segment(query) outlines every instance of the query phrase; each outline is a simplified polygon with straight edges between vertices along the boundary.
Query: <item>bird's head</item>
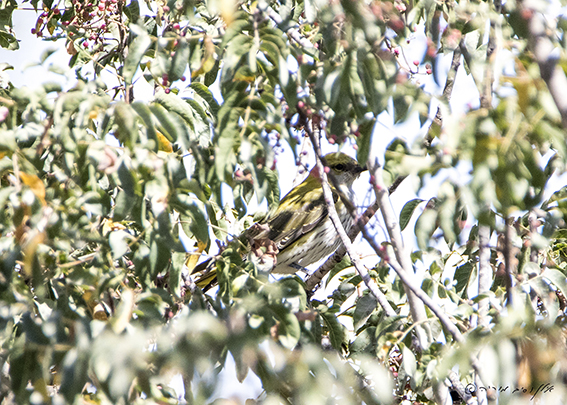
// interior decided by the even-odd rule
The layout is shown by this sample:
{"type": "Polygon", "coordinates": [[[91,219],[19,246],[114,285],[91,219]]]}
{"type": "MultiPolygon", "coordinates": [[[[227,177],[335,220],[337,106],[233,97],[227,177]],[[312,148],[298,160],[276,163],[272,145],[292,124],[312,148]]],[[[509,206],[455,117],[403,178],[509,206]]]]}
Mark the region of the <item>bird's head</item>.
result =
{"type": "MultiPolygon", "coordinates": [[[[338,184],[350,188],[353,183],[366,168],[360,167],[356,160],[341,152],[334,152],[336,153],[331,153],[324,156],[326,163],[338,184]]],[[[320,179],[319,171],[316,165],[311,171],[309,177],[320,179]]]]}
{"type": "Polygon", "coordinates": [[[331,153],[324,156],[327,164],[339,184],[348,186],[349,188],[353,183],[365,169],[360,166],[353,158],[341,152],[334,152],[336,153],[331,153]]]}

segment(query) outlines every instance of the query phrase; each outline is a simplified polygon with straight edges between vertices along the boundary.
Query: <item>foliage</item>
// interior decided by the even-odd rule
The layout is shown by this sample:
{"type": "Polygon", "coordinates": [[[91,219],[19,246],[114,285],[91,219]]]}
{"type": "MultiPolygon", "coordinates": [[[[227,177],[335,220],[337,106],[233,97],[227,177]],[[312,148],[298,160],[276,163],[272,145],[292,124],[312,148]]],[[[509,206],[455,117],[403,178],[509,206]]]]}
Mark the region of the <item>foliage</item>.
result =
{"type": "MultiPolygon", "coordinates": [[[[503,402],[534,396],[529,390],[548,383],[555,388],[536,393],[558,403],[566,398],[565,315],[567,291],[567,187],[546,194],[551,180],[565,171],[567,155],[561,117],[528,47],[530,18],[547,6],[542,0],[534,10],[519,2],[344,1],[190,1],[147,2],[111,0],[53,2],[33,0],[39,16],[32,32],[43,39],[64,41],[78,81],[67,92],[50,82],[36,89],[0,82],[0,337],[0,403],[179,403],[168,384],[174,374],[181,374],[187,403],[205,403],[221,395],[219,373],[232,355],[240,381],[252,372],[260,379],[263,391],[254,401],[298,403],[398,403],[403,399],[433,404],[439,384],[456,369],[464,386],[474,381],[470,353],[489,366],[483,380],[503,402]],[[314,298],[298,275],[270,281],[243,258],[235,237],[255,221],[248,207],[253,197],[273,208],[280,200],[276,161],[286,143],[302,165],[305,127],[317,128],[331,144],[354,145],[360,163],[373,159],[373,145],[384,143],[377,118],[387,113],[396,124],[418,118],[426,135],[413,144],[398,138],[386,147],[384,172],[387,184],[405,174],[419,180],[420,190],[439,180],[433,200],[411,199],[401,211],[399,221],[405,229],[416,218],[414,230],[417,246],[411,254],[415,269],[424,269],[421,288],[438,301],[466,339],[460,344],[431,311],[425,319],[412,319],[406,290],[387,265],[397,247],[386,241],[370,274],[399,315],[388,317],[347,260],[329,274],[325,298],[314,298]],[[450,111],[450,90],[436,99],[418,83],[431,77],[444,86],[445,73],[441,63],[456,53],[484,102],[462,115],[450,111]],[[188,279],[201,254],[216,255],[219,286],[217,293],[204,294],[188,279]],[[421,38],[428,41],[422,58],[408,63],[405,53],[409,44],[421,38]],[[426,346],[415,343],[415,328],[427,324],[433,338],[426,346]],[[490,288],[479,294],[478,281],[483,263],[490,268],[490,288]],[[156,89],[149,103],[136,99],[142,81],[156,89]],[[112,88],[100,78],[102,70],[112,70],[119,84],[112,88]],[[443,122],[432,122],[430,108],[438,105],[443,122]],[[516,392],[498,392],[499,387],[526,387],[528,393],[516,392]],[[508,66],[499,65],[493,52],[508,56],[508,66]],[[489,244],[480,240],[488,230],[489,244]]],[[[14,50],[18,47],[11,17],[18,5],[14,0],[1,3],[0,46],[14,50]]],[[[561,67],[565,65],[564,43],[558,43],[561,67]]],[[[563,39],[564,19],[555,27],[563,39]]]]}

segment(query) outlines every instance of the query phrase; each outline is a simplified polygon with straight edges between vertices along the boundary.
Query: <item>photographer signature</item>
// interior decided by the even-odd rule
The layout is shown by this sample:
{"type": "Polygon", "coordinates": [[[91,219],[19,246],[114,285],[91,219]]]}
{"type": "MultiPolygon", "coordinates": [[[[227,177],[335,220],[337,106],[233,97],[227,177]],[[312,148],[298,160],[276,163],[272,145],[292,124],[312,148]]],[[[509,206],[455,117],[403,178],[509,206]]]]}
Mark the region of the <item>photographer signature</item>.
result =
{"type": "Polygon", "coordinates": [[[528,394],[526,393],[532,394],[531,400],[533,400],[538,394],[543,393],[547,393],[553,391],[554,386],[549,383],[541,384],[534,392],[534,386],[530,389],[523,387],[515,387],[512,391],[512,387],[508,386],[490,386],[486,387],[482,386],[478,387],[474,383],[470,383],[466,385],[465,390],[468,394],[473,394],[479,390],[484,390],[485,392],[489,390],[493,390],[502,393],[511,390],[510,393],[512,394],[517,393],[528,394]]]}

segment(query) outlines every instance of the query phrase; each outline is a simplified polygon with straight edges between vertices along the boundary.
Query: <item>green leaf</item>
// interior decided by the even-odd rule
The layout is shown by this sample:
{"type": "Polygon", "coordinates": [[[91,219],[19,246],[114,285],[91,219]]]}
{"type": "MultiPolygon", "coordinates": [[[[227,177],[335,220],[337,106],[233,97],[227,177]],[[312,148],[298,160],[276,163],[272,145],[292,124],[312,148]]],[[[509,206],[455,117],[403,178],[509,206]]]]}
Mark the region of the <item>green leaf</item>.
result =
{"type": "Polygon", "coordinates": [[[264,166],[263,172],[266,177],[268,184],[268,191],[266,194],[266,198],[268,203],[268,207],[270,211],[276,210],[279,205],[280,199],[280,191],[278,179],[278,174],[277,170],[271,170],[264,166]]]}
{"type": "Polygon", "coordinates": [[[68,403],[72,403],[78,394],[80,394],[87,381],[87,372],[89,368],[88,357],[84,352],[80,352],[77,348],[71,348],[65,355],[62,365],[60,392],[63,394],[68,403]]]}
{"type": "Polygon", "coordinates": [[[296,346],[301,335],[301,330],[299,322],[296,316],[284,305],[275,305],[273,304],[268,306],[274,313],[279,322],[278,327],[278,340],[283,346],[291,350],[296,346]]]}
{"type": "Polygon", "coordinates": [[[1,47],[12,51],[20,49],[19,48],[19,44],[15,36],[9,33],[2,29],[0,29],[0,45],[1,47]]]}
{"type": "Polygon", "coordinates": [[[178,80],[183,76],[186,69],[188,65],[188,61],[190,52],[188,43],[184,40],[180,40],[182,41],[178,41],[177,47],[175,49],[175,55],[173,56],[171,66],[168,73],[168,79],[172,82],[178,80]]]}
{"type": "Polygon", "coordinates": [[[239,144],[239,139],[238,137],[239,133],[238,128],[236,123],[232,123],[223,130],[217,142],[217,148],[215,162],[216,171],[220,181],[225,181],[227,174],[231,173],[236,163],[236,156],[235,152],[239,144]]]}
{"type": "Polygon", "coordinates": [[[402,350],[402,366],[408,376],[415,378],[416,373],[417,369],[417,361],[415,356],[413,352],[408,348],[405,345],[402,350]]]}
{"type": "Polygon", "coordinates": [[[418,247],[422,250],[426,250],[429,246],[430,240],[433,234],[438,227],[437,222],[437,218],[438,214],[436,208],[430,208],[426,207],[426,208],[417,220],[415,226],[415,232],[418,244],[418,247]]]}
{"type": "Polygon", "coordinates": [[[328,286],[331,280],[338,274],[342,271],[347,268],[352,267],[352,263],[349,256],[345,255],[341,260],[339,263],[337,263],[329,273],[329,276],[327,277],[326,286],[328,286]]]}
{"type": "Polygon", "coordinates": [[[473,271],[475,267],[471,262],[468,262],[456,268],[454,278],[457,282],[456,287],[457,294],[463,291],[466,293],[466,288],[468,287],[471,276],[473,271]]]}
{"type": "Polygon", "coordinates": [[[424,200],[418,198],[409,201],[405,204],[400,213],[400,219],[399,217],[400,227],[403,232],[406,227],[410,221],[414,211],[420,203],[424,201],[424,200]]]}
{"type": "Polygon", "coordinates": [[[114,120],[117,125],[117,129],[114,136],[122,143],[128,147],[132,148],[137,141],[138,137],[138,130],[134,112],[131,106],[123,102],[118,102],[114,108],[114,120]]]}
{"type": "Polygon", "coordinates": [[[193,82],[195,83],[191,83],[190,88],[194,90],[196,94],[198,94],[201,98],[205,100],[209,106],[210,110],[215,118],[217,117],[220,106],[215,99],[208,87],[198,82],[193,82]]]}
{"type": "Polygon", "coordinates": [[[155,143],[153,150],[156,151],[158,150],[159,143],[157,135],[152,118],[152,114],[150,109],[145,103],[141,102],[135,102],[131,104],[131,105],[134,110],[142,119],[145,125],[146,129],[146,133],[149,140],[153,140],[155,143]]]}
{"type": "Polygon", "coordinates": [[[347,344],[347,338],[346,329],[344,325],[337,320],[336,314],[328,310],[328,308],[324,306],[320,306],[316,309],[318,309],[320,314],[329,333],[329,337],[331,344],[334,348],[340,352],[343,350],[343,345],[347,344]]]}
{"type": "Polygon", "coordinates": [[[171,142],[177,141],[179,135],[182,129],[179,126],[177,121],[173,120],[171,116],[165,108],[159,104],[152,103],[149,107],[151,111],[157,119],[161,127],[164,136],[171,142]]]}
{"type": "Polygon", "coordinates": [[[373,294],[366,294],[361,297],[357,299],[355,308],[353,316],[354,329],[355,331],[361,328],[372,314],[377,307],[378,304],[376,299],[373,294]]]}
{"type": "Polygon", "coordinates": [[[189,126],[192,132],[195,128],[194,116],[193,111],[191,108],[184,100],[177,96],[172,94],[167,94],[164,92],[157,92],[155,97],[155,101],[161,105],[169,112],[174,112],[178,114],[189,126]]]}
{"type": "Polygon", "coordinates": [[[130,21],[131,23],[136,24],[139,19],[140,15],[140,8],[138,0],[131,0],[129,4],[125,7],[123,8],[124,12],[124,13],[130,21]]]}
{"type": "Polygon", "coordinates": [[[132,80],[139,66],[141,60],[145,53],[152,43],[152,40],[143,28],[132,24],[130,27],[132,33],[136,36],[130,45],[129,48],[128,54],[125,60],[122,72],[126,84],[132,84],[132,80]]]}
{"type": "Polygon", "coordinates": [[[358,147],[357,154],[357,160],[362,167],[367,163],[370,150],[373,131],[375,126],[376,121],[374,118],[371,120],[366,120],[359,124],[358,131],[358,136],[356,142],[358,147]]]}
{"type": "Polygon", "coordinates": [[[181,298],[182,271],[186,260],[186,253],[180,252],[174,252],[172,255],[172,265],[169,274],[169,288],[176,298],[181,298]]]}
{"type": "Polygon", "coordinates": [[[185,100],[198,115],[203,123],[207,123],[209,122],[209,118],[206,113],[202,106],[196,101],[193,99],[185,99],[185,100]]]}
{"type": "Polygon", "coordinates": [[[233,21],[228,27],[223,37],[223,41],[220,48],[223,49],[227,46],[227,44],[244,31],[249,31],[252,27],[251,23],[249,20],[247,15],[242,14],[237,17],[233,21]]]}
{"type": "Polygon", "coordinates": [[[209,242],[209,228],[206,214],[206,210],[202,202],[195,198],[188,195],[178,194],[171,202],[174,208],[180,211],[180,220],[183,228],[188,235],[192,235],[208,246],[209,242]]]}

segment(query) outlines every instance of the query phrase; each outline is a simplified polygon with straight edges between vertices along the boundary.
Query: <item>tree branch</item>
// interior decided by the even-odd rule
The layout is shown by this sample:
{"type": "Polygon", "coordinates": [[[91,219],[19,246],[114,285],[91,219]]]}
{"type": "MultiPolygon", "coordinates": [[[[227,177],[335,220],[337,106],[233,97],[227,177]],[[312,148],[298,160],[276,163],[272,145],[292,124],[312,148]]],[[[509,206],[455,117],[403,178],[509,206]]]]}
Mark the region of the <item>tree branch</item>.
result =
{"type": "MultiPolygon", "coordinates": [[[[284,31],[295,41],[304,48],[308,49],[310,48],[314,48],[314,45],[306,38],[301,35],[296,27],[291,27],[284,31]]],[[[279,13],[278,13],[270,7],[265,10],[271,20],[272,19],[279,26],[283,21],[283,20],[279,13]]]]}
{"type": "MultiPolygon", "coordinates": [[[[371,170],[371,181],[374,187],[376,198],[381,210],[382,214],[395,255],[399,266],[398,270],[408,275],[414,275],[413,266],[410,256],[404,244],[399,224],[388,195],[388,191],[383,182],[382,174],[382,170],[379,166],[375,166],[375,162],[368,162],[369,169],[371,170]]],[[[409,288],[404,285],[408,299],[411,314],[414,322],[421,322],[426,320],[427,316],[423,304],[409,288]]],[[[422,325],[416,331],[421,348],[427,348],[433,339],[430,329],[426,331],[422,325]]],[[[374,240],[368,233],[366,229],[362,229],[363,234],[379,255],[382,250],[377,246],[374,240]]],[[[392,258],[389,258],[390,264],[392,264],[392,258]]]]}
{"type": "Polygon", "coordinates": [[[506,305],[511,306],[513,305],[512,289],[513,285],[512,270],[511,271],[512,263],[512,226],[510,222],[514,219],[510,217],[505,219],[504,241],[503,252],[504,256],[505,276],[506,293],[507,301],[506,305]]]}
{"type": "MultiPolygon", "coordinates": [[[[337,251],[327,259],[323,265],[319,267],[316,271],[307,277],[305,281],[307,291],[311,291],[316,288],[329,271],[331,271],[342,259],[346,253],[346,249],[344,244],[339,247],[337,251]]],[[[378,203],[375,201],[372,205],[368,207],[362,215],[356,218],[356,222],[348,234],[350,241],[354,241],[359,234],[361,229],[366,225],[379,209],[378,203]]],[[[390,186],[388,190],[390,195],[393,193],[407,176],[398,176],[390,186]]]]}
{"type": "MultiPolygon", "coordinates": [[[[490,258],[491,254],[489,246],[490,234],[490,228],[485,225],[479,225],[478,232],[479,243],[478,284],[478,294],[480,295],[489,291],[492,283],[492,269],[490,265],[490,258]]],[[[488,320],[489,298],[482,298],[478,304],[478,325],[485,327],[488,327],[488,320]]]]}
{"type": "Polygon", "coordinates": [[[361,262],[358,256],[354,251],[351,241],[343,227],[336,210],[331,190],[328,181],[327,175],[321,159],[322,154],[319,142],[309,127],[309,122],[305,127],[310,138],[316,153],[317,162],[316,162],[321,180],[325,201],[327,205],[329,216],[355,268],[372,294],[377,300],[388,316],[393,316],[397,315],[396,311],[392,307],[385,296],[374,281],[370,277],[367,271],[361,262]]]}
{"type": "Polygon", "coordinates": [[[542,79],[544,80],[555,103],[561,115],[563,128],[567,128],[567,78],[561,67],[557,65],[559,58],[559,54],[547,33],[547,29],[544,15],[530,8],[527,8],[531,15],[528,22],[528,27],[530,36],[529,41],[530,47],[539,66],[542,79]]]}
{"type": "MultiPolygon", "coordinates": [[[[461,50],[461,43],[454,51],[452,58],[451,66],[447,74],[447,78],[443,92],[443,97],[449,104],[451,97],[455,78],[458,70],[460,66],[461,50]]],[[[442,119],[441,108],[438,106],[437,111],[432,124],[430,128],[424,141],[424,145],[427,147],[430,147],[432,142],[435,137],[434,132],[438,132],[442,125],[442,119]]]]}
{"type": "MultiPolygon", "coordinates": [[[[465,344],[465,339],[459,330],[441,308],[421,288],[416,282],[413,273],[410,257],[405,250],[401,236],[399,225],[395,219],[392,207],[382,180],[382,170],[380,166],[376,165],[370,168],[374,187],[391,240],[398,262],[394,260],[389,260],[390,266],[394,269],[404,285],[414,320],[415,321],[421,321],[428,318],[422,305],[425,304],[435,314],[442,324],[458,343],[465,344]],[[419,319],[414,319],[419,316],[419,319]]],[[[378,255],[388,262],[388,258],[384,252],[365,228],[362,231],[364,236],[378,255]]],[[[483,372],[475,356],[471,355],[470,360],[474,370],[482,377],[483,372]]]]}

